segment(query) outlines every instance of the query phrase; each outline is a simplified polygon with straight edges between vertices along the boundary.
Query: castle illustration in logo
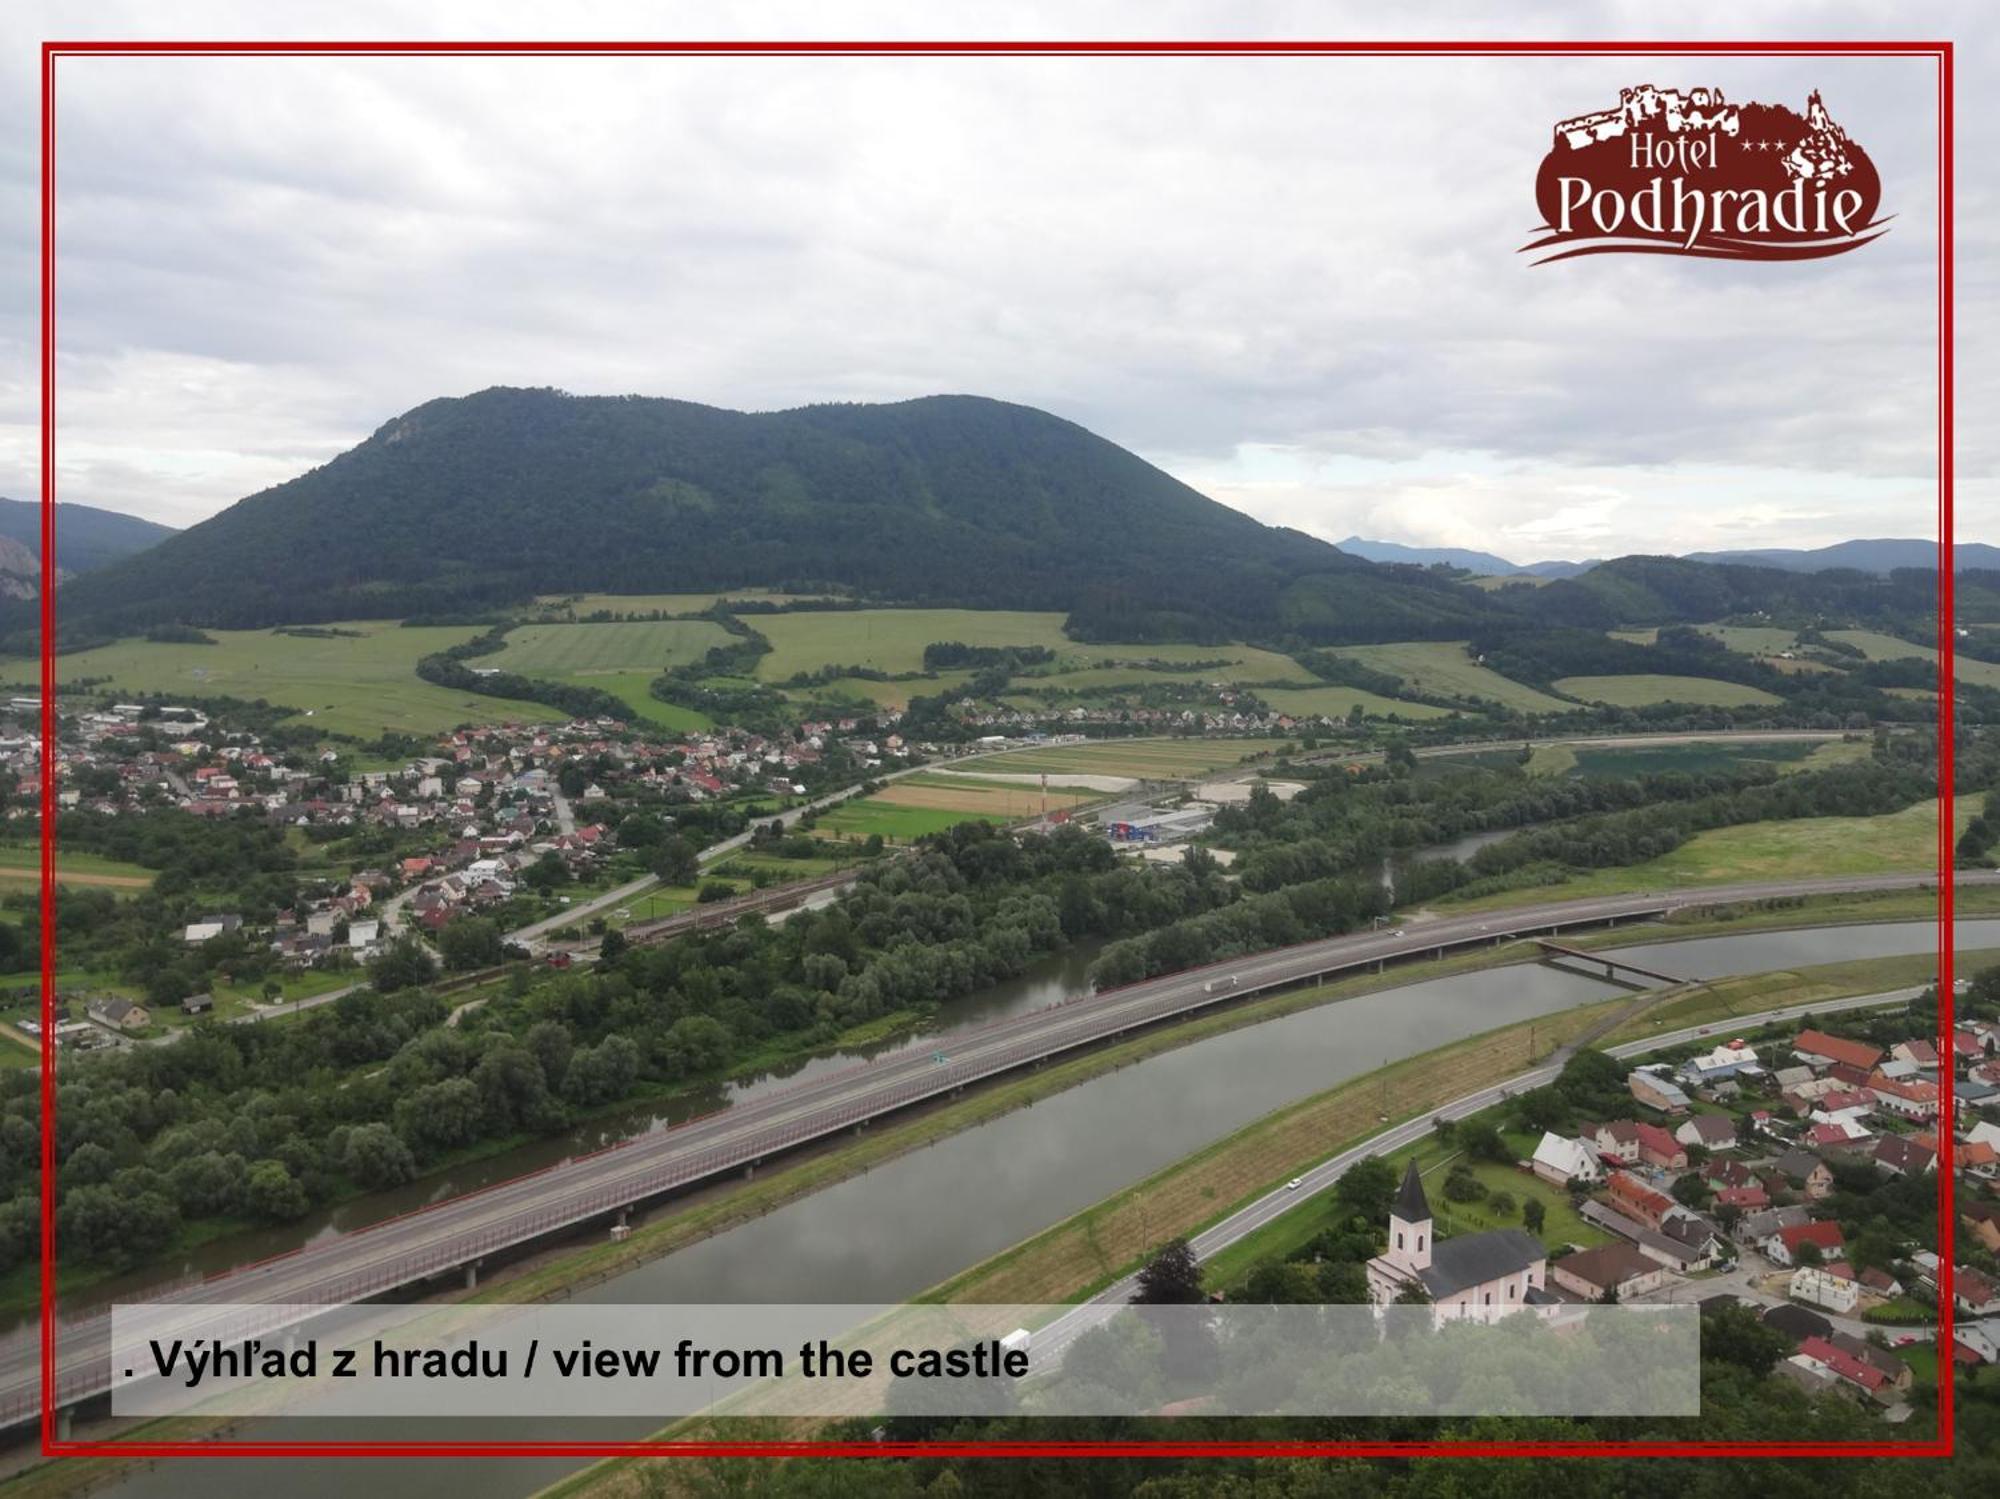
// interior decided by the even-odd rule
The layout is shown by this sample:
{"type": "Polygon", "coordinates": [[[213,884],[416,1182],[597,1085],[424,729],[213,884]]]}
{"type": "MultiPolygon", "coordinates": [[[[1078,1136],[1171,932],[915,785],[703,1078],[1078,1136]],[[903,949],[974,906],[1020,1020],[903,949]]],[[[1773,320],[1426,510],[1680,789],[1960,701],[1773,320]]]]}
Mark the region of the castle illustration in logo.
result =
{"type": "Polygon", "coordinates": [[[1757,260],[1800,260],[1848,252],[1886,232],[1886,221],[1876,216],[1882,188],[1873,163],[1831,115],[1817,89],[1809,95],[1803,115],[1783,106],[1729,102],[1719,88],[1666,88],[1645,84],[1620,89],[1617,105],[1557,122],[1535,186],[1543,221],[1538,237],[1522,248],[1544,262],[1588,254],[1625,252],[1757,260]]]}

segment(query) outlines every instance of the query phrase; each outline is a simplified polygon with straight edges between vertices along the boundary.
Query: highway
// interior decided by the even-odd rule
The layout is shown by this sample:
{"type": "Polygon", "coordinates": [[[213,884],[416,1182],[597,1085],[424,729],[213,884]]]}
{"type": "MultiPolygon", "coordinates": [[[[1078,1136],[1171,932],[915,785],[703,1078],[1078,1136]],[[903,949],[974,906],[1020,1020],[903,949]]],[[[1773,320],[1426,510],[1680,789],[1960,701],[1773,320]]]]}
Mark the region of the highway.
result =
{"type": "MultiPolygon", "coordinates": [[[[1430,1135],[1435,1118],[1459,1119],[1489,1108],[1511,1095],[1552,1082],[1561,1066],[1553,1062],[1462,1097],[1390,1129],[1307,1170],[1291,1185],[1277,1188],[1188,1240],[1198,1260],[1207,1261],[1334,1185],[1349,1168],[1368,1157],[1392,1154],[1430,1135]]],[[[1923,991],[1913,987],[1879,994],[1790,1006],[1674,1031],[1605,1049],[1612,1057],[1628,1058],[1690,1042],[1720,1031],[1739,1033],[1780,1021],[1860,1009],[1907,1005],[1923,991]]],[[[1052,1366],[1075,1339],[1106,1320],[1117,1307],[1129,1304],[1137,1288],[1137,1273],[1123,1277],[1034,1333],[1032,1359],[1038,1370],[1052,1366]]]]}
{"type": "MultiPolygon", "coordinates": [[[[1173,974],[1006,1019],[949,1040],[949,1055],[916,1050],[865,1062],[508,1182],[163,1294],[161,1300],[343,1304],[478,1264],[483,1257],[592,1220],[606,1222],[634,1203],[728,1173],[746,1171],[785,1149],[864,1126],[877,1117],[1139,1027],[1253,994],[1447,950],[1504,943],[1513,937],[1664,915],[1681,908],[1760,899],[1927,887],[1934,881],[1926,874],[1785,881],[1575,900],[1412,923],[1407,929],[1350,934],[1173,974]]],[[[109,1316],[62,1326],[57,1401],[66,1406],[105,1389],[108,1375],[109,1316]]],[[[36,1415],[39,1399],[34,1329],[0,1343],[0,1426],[36,1415]]],[[[2000,871],[1961,873],[1961,884],[2000,882],[2000,871]]]]}

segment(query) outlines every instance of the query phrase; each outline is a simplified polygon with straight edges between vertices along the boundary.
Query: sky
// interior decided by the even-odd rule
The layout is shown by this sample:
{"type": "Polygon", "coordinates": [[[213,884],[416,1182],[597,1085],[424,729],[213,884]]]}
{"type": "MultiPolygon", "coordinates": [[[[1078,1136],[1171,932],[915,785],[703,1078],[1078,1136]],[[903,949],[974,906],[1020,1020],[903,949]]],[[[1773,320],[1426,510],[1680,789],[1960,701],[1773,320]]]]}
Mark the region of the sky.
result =
{"type": "MultiPolygon", "coordinates": [[[[1483,548],[1523,562],[1936,533],[1936,97],[1932,65],[1909,59],[1123,59],[66,59],[58,66],[58,496],[185,526],[336,455],[414,404],[501,384],[668,396],[747,410],[964,391],[1029,404],[1082,423],[1228,505],[1313,534],[1483,548]],[[1892,231],[1866,248],[1824,261],[1769,266],[1618,254],[1538,266],[1517,252],[1537,223],[1532,184],[1554,120],[1604,106],[1641,81],[1802,108],[1811,88],[1879,166],[1892,231]]],[[[1393,24],[1339,4],[1012,4],[985,23],[933,6],[751,4],[719,8],[672,32],[654,5],[182,3],[98,3],[10,7],[0,23],[0,495],[38,493],[36,47],[41,37],[1006,37],[1653,36],[1665,29],[1652,5],[1433,6],[1393,24]]],[[[1958,535],[2000,541],[1992,411],[1998,388],[1990,172],[1960,170],[1958,535]]],[[[1756,9],[1756,37],[1948,36],[1960,44],[1960,160],[1991,157],[1996,21],[1976,4],[1899,7],[1888,28],[1863,4],[1772,4],[1756,9]]],[[[1741,36],[1740,7],[1688,4],[1673,11],[1680,36],[1741,36]]]]}

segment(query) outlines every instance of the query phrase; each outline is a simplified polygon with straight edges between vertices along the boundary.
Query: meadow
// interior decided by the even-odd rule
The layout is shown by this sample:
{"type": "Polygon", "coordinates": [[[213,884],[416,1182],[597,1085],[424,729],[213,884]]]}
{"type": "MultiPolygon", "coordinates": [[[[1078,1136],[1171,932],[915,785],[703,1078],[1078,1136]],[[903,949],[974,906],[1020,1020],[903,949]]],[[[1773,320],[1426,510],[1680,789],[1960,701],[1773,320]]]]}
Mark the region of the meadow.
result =
{"type": "MultiPolygon", "coordinates": [[[[1828,632],[1828,637],[1856,647],[1871,661],[1915,659],[1934,663],[1937,659],[1937,651],[1929,646],[1917,644],[1878,632],[1862,630],[1840,630],[1828,632]]],[[[1954,665],[1957,680],[1988,688],[2000,688],[2000,664],[1976,660],[1955,654],[1954,665]]]]}
{"type": "Polygon", "coordinates": [[[1043,812],[1075,807],[1099,798],[1099,793],[1052,787],[1045,793],[1037,786],[986,780],[967,775],[918,775],[902,778],[867,797],[849,801],[819,815],[817,826],[820,833],[844,839],[880,834],[887,843],[903,842],[971,820],[1006,824],[1039,817],[1043,812]]]}
{"type": "MultiPolygon", "coordinates": [[[[66,853],[58,848],[57,867],[57,885],[94,886],[130,894],[148,888],[153,884],[154,872],[141,866],[89,853],[66,853]]],[[[0,844],[0,882],[39,882],[41,853],[38,845],[0,844]]]]}
{"type": "MultiPolygon", "coordinates": [[[[1558,886],[1543,886],[1465,901],[1442,900],[1455,909],[1480,909],[1706,885],[1933,870],[1937,859],[1937,805],[1925,800],[1895,813],[1874,817],[1822,817],[1758,822],[1700,832],[1677,849],[1646,863],[1590,871],[1575,875],[1558,886]]],[[[1984,805],[1985,793],[1956,798],[1954,836],[1959,834],[1984,805]]]]}
{"type": "Polygon", "coordinates": [[[829,665],[860,666],[893,674],[923,671],[923,651],[928,644],[951,641],[977,646],[1040,646],[1061,652],[1069,645],[1061,630],[1064,617],[1061,613],[940,609],[877,609],[846,611],[813,611],[752,617],[747,622],[770,640],[773,650],[760,660],[756,676],[764,682],[781,682],[801,672],[810,673],[829,665]]]}
{"type": "Polygon", "coordinates": [[[561,676],[584,680],[596,675],[628,670],[649,670],[654,676],[667,668],[696,662],[710,649],[728,644],[734,637],[710,620],[575,624],[539,624],[518,626],[507,635],[505,648],[491,656],[479,658],[474,663],[532,676],[561,676]]]}
{"type": "Polygon", "coordinates": [[[478,632],[466,627],[401,627],[393,621],[349,621],[325,628],[357,633],[307,637],[268,630],[207,632],[216,643],[207,645],[126,640],[57,657],[60,678],[109,678],[111,695],[148,693],[190,698],[227,696],[285,706],[313,720],[324,732],[371,740],[388,731],[429,736],[467,722],[560,720],[564,715],[548,706],[444,689],[415,676],[417,660],[472,638],[478,632]]]}
{"type": "Polygon", "coordinates": [[[1354,660],[1371,669],[1400,677],[1409,689],[1430,695],[1462,700],[1483,699],[1523,713],[1557,713],[1573,711],[1572,706],[1482,666],[1470,657],[1465,642],[1401,642],[1389,644],[1335,647],[1334,653],[1354,660]]]}
{"type": "Polygon", "coordinates": [[[981,757],[976,763],[984,770],[1007,773],[1081,773],[1149,779],[1186,779],[1274,752],[1284,741],[1268,739],[1153,738],[1112,740],[1031,748],[981,757]]]}
{"type": "Polygon", "coordinates": [[[1407,720],[1425,720],[1449,717],[1452,710],[1433,705],[1388,698],[1358,688],[1336,685],[1322,685],[1304,688],[1259,688],[1256,694],[1276,712],[1293,716],[1326,716],[1344,719],[1357,704],[1361,707],[1364,717],[1379,718],[1394,716],[1407,720]]]}
{"type": "Polygon", "coordinates": [[[1782,700],[1775,695],[1747,685],[1713,679],[1659,674],[1635,674],[1629,675],[1565,677],[1552,683],[1555,688],[1580,700],[1622,707],[1640,707],[1669,702],[1722,707],[1778,704],[1782,700]]]}

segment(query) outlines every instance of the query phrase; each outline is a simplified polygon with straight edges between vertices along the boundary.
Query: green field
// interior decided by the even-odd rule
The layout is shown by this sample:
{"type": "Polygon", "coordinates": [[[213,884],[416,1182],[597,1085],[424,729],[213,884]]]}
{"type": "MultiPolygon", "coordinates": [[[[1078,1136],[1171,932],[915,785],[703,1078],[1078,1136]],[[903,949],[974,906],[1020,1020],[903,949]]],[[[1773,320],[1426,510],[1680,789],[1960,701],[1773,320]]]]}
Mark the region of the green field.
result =
{"type": "MultiPolygon", "coordinates": [[[[1877,632],[1862,630],[1840,630],[1828,632],[1828,637],[1860,648],[1870,661],[1914,659],[1932,662],[1937,660],[1937,651],[1929,646],[1917,644],[1877,632]]],[[[1957,681],[2000,690],[2000,664],[1976,660],[1959,655],[1953,658],[1957,681]]]]}
{"type": "Polygon", "coordinates": [[[754,617],[749,623],[772,642],[772,652],[760,660],[757,675],[762,681],[777,682],[830,665],[860,666],[891,673],[922,671],[924,647],[932,643],[955,641],[978,646],[1028,645],[1061,651],[1069,645],[1061,631],[1064,616],[1060,613],[934,609],[815,611],[754,617]]]}
{"type": "MultiPolygon", "coordinates": [[[[130,892],[151,887],[154,873],[141,866],[88,853],[59,851],[57,863],[58,885],[95,886],[130,892]]],[[[39,845],[0,845],[0,882],[39,882],[41,855],[39,845]]]]}
{"type": "Polygon", "coordinates": [[[1719,640],[1732,652],[1753,656],[1774,656],[1797,647],[1797,632],[1791,629],[1763,626],[1731,626],[1710,624],[1697,627],[1701,633],[1719,640]]]}
{"type": "Polygon", "coordinates": [[[504,650],[474,663],[532,676],[561,676],[587,680],[594,675],[631,670],[649,670],[654,676],[667,668],[696,662],[710,649],[728,644],[734,638],[718,624],[706,620],[617,623],[523,625],[509,632],[504,650]]]}
{"type": "Polygon", "coordinates": [[[1283,741],[1267,739],[1189,739],[1128,739],[1032,748],[982,757],[974,763],[979,770],[997,773],[1082,773],[1150,779],[1184,779],[1236,764],[1278,748],[1283,741]]]}
{"type": "Polygon", "coordinates": [[[229,696],[287,706],[308,717],[325,732],[371,739],[390,731],[428,736],[467,722],[560,720],[565,715],[547,706],[443,689],[422,681],[414,673],[417,659],[471,639],[477,632],[465,627],[402,628],[388,621],[343,622],[335,628],[360,632],[359,636],[299,637],[269,631],[210,631],[214,645],[170,644],[131,640],[59,656],[57,666],[62,679],[109,678],[111,693],[155,693],[173,697],[229,696]]]}
{"type": "Polygon", "coordinates": [[[1581,700],[1623,707],[1640,707],[1669,702],[1714,706],[1743,706],[1776,704],[1783,701],[1775,695],[1746,685],[1712,679],[1658,674],[1566,677],[1552,683],[1559,690],[1581,700]]]}
{"type": "Polygon", "coordinates": [[[1295,716],[1327,716],[1344,719],[1356,704],[1361,705],[1365,717],[1384,718],[1393,715],[1410,720],[1426,720],[1450,716],[1451,710],[1428,704],[1409,702],[1384,697],[1360,689],[1335,685],[1323,685],[1309,688],[1258,689],[1258,696],[1279,713],[1295,716]]]}
{"type": "Polygon", "coordinates": [[[1335,647],[1335,653],[1356,660],[1368,668],[1398,676],[1410,690],[1453,699],[1490,701],[1523,713],[1557,713],[1574,711],[1573,706],[1508,678],[1473,661],[1464,642],[1403,642],[1390,644],[1335,647]]]}
{"type": "Polygon", "coordinates": [[[557,610],[567,609],[579,617],[601,611],[622,614],[692,614],[710,609],[721,599],[787,602],[811,596],[779,593],[759,588],[743,588],[714,592],[686,593],[624,594],[587,593],[573,599],[553,595],[540,597],[536,603],[557,610]]]}
{"type": "MultiPolygon", "coordinates": [[[[1643,864],[1590,871],[1555,886],[1513,891],[1469,901],[1443,901],[1459,909],[1479,909],[1704,885],[1931,870],[1937,866],[1937,806],[1926,800],[1896,813],[1875,817],[1822,817],[1752,823],[1702,832],[1666,855],[1643,864]]],[[[1954,832],[1961,832],[1983,805],[1985,793],[1956,798],[1954,832]]]]}

